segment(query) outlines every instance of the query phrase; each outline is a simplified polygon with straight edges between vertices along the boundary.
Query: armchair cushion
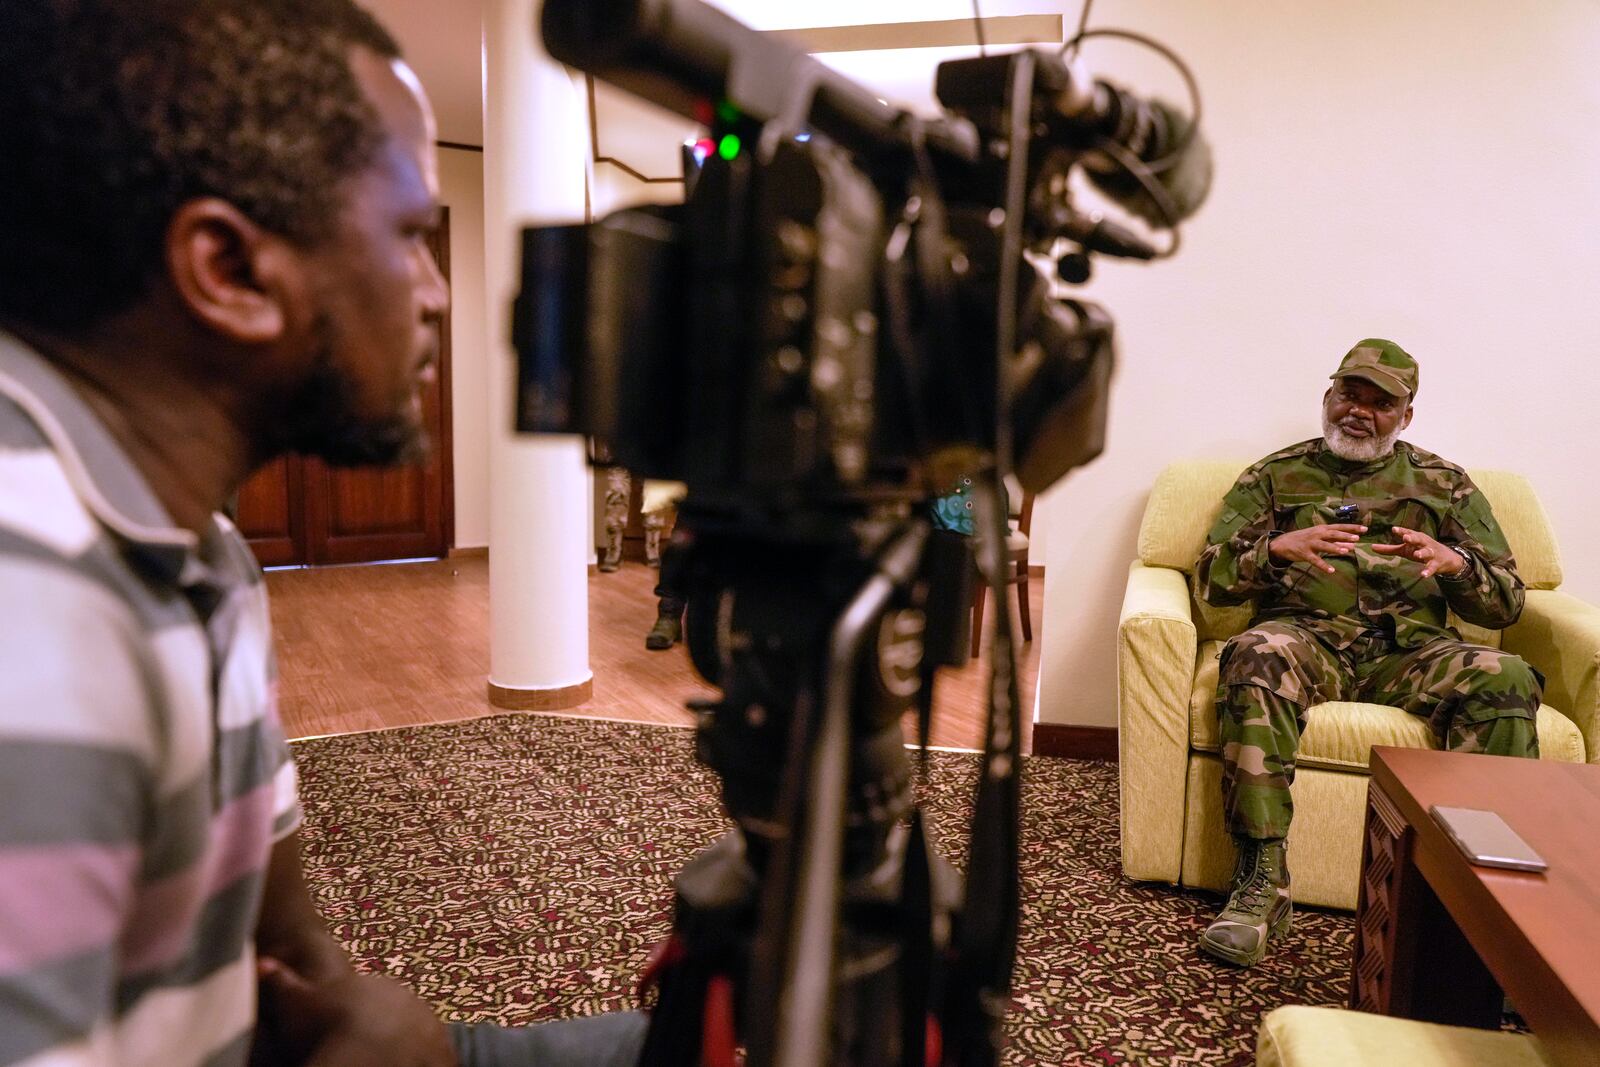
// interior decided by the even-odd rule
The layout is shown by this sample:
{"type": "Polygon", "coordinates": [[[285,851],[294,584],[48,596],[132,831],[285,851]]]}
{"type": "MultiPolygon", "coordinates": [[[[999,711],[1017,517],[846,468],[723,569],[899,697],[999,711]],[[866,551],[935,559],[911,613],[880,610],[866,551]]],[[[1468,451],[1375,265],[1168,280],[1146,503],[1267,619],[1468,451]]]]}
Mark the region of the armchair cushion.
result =
{"type": "Polygon", "coordinates": [[[1504,647],[1527,660],[1546,677],[1545,699],[1562,709],[1582,733],[1591,762],[1600,762],[1600,608],[1559,591],[1531,590],[1520,620],[1504,634],[1504,647]]]}
{"type": "Polygon", "coordinates": [[[1353,1067],[1404,1064],[1414,1067],[1548,1067],[1551,1063],[1535,1036],[1443,1025],[1332,1008],[1292,1005],[1275,1009],[1264,1018],[1258,1034],[1256,1067],[1353,1067]]]}
{"type": "Polygon", "coordinates": [[[1145,565],[1167,567],[1192,575],[1194,565],[1205,545],[1207,535],[1221,509],[1222,500],[1234,481],[1248,464],[1236,461],[1188,461],[1171,464],[1159,474],[1152,488],[1141,523],[1137,545],[1139,558],[1145,565]]]}
{"type": "Polygon", "coordinates": [[[1507,471],[1473,469],[1468,473],[1489,502],[1516,560],[1518,572],[1529,590],[1553,590],[1561,584],[1563,577],[1560,555],[1546,511],[1526,477],[1507,471]]]}

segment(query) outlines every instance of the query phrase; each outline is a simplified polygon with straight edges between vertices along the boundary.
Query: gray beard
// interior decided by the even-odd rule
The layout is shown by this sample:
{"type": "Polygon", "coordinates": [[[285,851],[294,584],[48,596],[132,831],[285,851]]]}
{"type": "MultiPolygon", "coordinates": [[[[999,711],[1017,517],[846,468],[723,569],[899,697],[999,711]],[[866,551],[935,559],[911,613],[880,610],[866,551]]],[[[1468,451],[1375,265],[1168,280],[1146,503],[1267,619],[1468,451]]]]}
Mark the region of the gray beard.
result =
{"type": "Polygon", "coordinates": [[[1379,437],[1351,437],[1324,415],[1322,425],[1325,443],[1331,452],[1342,459],[1359,462],[1367,462],[1386,457],[1392,452],[1402,427],[1398,425],[1389,434],[1379,437]]]}

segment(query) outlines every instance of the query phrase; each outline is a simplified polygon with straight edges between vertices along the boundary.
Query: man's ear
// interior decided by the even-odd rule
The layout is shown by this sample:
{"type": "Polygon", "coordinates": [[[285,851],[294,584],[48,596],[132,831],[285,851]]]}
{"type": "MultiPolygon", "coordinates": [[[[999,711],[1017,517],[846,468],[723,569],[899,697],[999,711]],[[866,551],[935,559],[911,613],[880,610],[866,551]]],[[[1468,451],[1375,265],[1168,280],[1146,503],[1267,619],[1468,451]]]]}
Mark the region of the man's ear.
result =
{"type": "Polygon", "coordinates": [[[1408,402],[1407,406],[1399,426],[1402,431],[1412,422],[1414,411],[1413,405],[1408,402]]]}
{"type": "Polygon", "coordinates": [[[189,201],[177,208],[166,230],[165,253],[168,271],[179,297],[193,316],[211,330],[242,344],[274,343],[283,334],[290,315],[284,303],[287,293],[302,290],[299,260],[289,243],[258,226],[230,202],[210,196],[189,201]]]}

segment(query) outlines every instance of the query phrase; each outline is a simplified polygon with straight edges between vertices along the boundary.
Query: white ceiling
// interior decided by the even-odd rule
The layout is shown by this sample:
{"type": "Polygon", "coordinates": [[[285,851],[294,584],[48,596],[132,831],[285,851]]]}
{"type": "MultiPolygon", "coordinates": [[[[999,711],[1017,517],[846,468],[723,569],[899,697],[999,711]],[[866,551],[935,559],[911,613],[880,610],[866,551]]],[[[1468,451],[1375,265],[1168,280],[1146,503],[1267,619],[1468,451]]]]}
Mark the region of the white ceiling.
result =
{"type": "Polygon", "coordinates": [[[364,5],[391,31],[428,91],[437,115],[440,140],[477,146],[482,144],[482,46],[483,0],[362,0],[364,5]]]}
{"type": "MultiPolygon", "coordinates": [[[[483,0],[364,0],[367,7],[393,32],[427,89],[436,109],[442,141],[476,145],[482,144],[482,46],[483,0]]],[[[972,14],[972,0],[808,0],[803,4],[765,0],[712,0],[714,5],[759,29],[771,29],[965,18],[972,14]]],[[[888,101],[920,111],[932,109],[931,74],[938,61],[971,49],[908,49],[899,51],[838,53],[818,58],[871,87],[888,101]]],[[[1070,27],[1076,23],[1077,0],[981,0],[983,15],[1060,14],[1070,27]]],[[[645,146],[634,143],[638,136],[659,138],[661,132],[646,134],[631,112],[628,122],[609,116],[610,101],[602,101],[602,149],[617,156],[645,146]]]]}

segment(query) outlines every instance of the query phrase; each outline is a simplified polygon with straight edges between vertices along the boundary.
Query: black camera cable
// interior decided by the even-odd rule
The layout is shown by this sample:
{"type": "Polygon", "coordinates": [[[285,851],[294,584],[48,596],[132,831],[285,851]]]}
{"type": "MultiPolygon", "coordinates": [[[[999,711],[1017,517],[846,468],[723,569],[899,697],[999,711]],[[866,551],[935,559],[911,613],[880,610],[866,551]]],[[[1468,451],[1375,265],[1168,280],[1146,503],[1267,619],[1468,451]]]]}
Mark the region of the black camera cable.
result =
{"type": "Polygon", "coordinates": [[[1184,81],[1190,101],[1190,118],[1187,126],[1163,155],[1153,160],[1143,160],[1133,151],[1110,136],[1101,136],[1094,148],[1114,161],[1137,182],[1156,208],[1171,236],[1170,244],[1156,258],[1168,258],[1176,254],[1181,244],[1179,224],[1186,213],[1157,177],[1175,169],[1184,163],[1199,133],[1203,109],[1198,83],[1191,68],[1174,50],[1146,34],[1119,28],[1086,29],[1091,0],[1084,7],[1077,33],[1061,47],[1063,57],[1075,57],[1085,40],[1098,38],[1123,40],[1140,45],[1158,53],[1174,67],[1184,81]]]}

